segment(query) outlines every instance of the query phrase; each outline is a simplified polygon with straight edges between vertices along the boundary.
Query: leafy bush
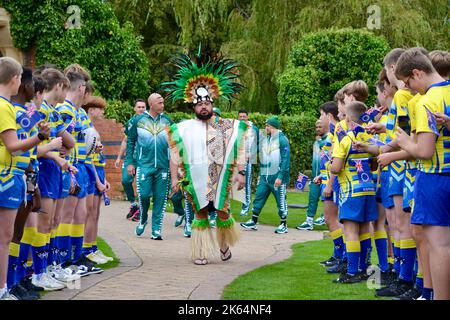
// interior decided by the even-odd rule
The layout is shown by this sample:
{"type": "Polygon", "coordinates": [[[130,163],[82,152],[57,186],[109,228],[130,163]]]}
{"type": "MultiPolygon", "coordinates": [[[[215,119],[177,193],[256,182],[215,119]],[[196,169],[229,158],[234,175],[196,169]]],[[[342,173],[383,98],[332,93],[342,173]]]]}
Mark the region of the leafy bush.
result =
{"type": "Polygon", "coordinates": [[[96,85],[101,94],[108,99],[132,100],[148,92],[149,71],[147,58],[140,46],[142,37],[134,35],[133,26],[129,21],[121,27],[110,5],[101,0],[53,0],[38,2],[31,0],[0,0],[0,4],[11,14],[11,31],[15,46],[27,50],[36,47],[36,64],[51,63],[63,68],[72,63],[78,63],[89,69],[96,85]],[[67,28],[68,22],[72,21],[72,11],[67,12],[68,7],[74,5],[79,8],[80,28],[67,28]]]}
{"type": "Polygon", "coordinates": [[[289,55],[288,64],[285,70],[278,79],[279,90],[278,99],[282,114],[296,114],[300,112],[312,112],[317,115],[319,105],[332,99],[335,93],[348,82],[360,79],[365,81],[369,85],[370,93],[367,104],[372,105],[375,99],[375,83],[382,66],[383,57],[389,51],[389,47],[384,37],[377,36],[370,32],[356,29],[330,29],[305,35],[301,40],[294,44],[289,55]]]}

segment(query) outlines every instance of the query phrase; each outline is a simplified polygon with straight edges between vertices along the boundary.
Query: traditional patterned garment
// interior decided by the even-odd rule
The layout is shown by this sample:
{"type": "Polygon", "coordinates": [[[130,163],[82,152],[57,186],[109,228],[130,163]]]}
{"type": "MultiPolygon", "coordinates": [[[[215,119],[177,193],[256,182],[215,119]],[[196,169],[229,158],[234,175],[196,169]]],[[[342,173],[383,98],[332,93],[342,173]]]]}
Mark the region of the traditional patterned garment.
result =
{"type": "Polygon", "coordinates": [[[172,151],[171,156],[174,161],[178,160],[188,184],[184,187],[192,198],[197,211],[207,206],[211,200],[217,210],[226,210],[225,204],[230,190],[237,163],[245,164],[245,146],[244,141],[247,125],[243,122],[237,120],[212,117],[209,121],[205,122],[195,119],[172,125],[168,131],[172,151]]]}

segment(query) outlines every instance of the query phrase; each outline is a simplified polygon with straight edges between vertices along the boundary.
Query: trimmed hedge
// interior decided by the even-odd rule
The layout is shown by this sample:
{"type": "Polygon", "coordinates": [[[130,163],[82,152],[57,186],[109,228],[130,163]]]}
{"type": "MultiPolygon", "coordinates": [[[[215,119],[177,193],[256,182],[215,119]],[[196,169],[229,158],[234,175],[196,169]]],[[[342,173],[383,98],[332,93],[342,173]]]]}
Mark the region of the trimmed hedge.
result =
{"type": "Polygon", "coordinates": [[[283,73],[278,77],[279,90],[278,95],[278,100],[282,114],[296,114],[300,112],[307,112],[318,115],[318,105],[333,99],[335,92],[349,82],[360,79],[365,81],[369,87],[369,98],[366,104],[371,106],[376,98],[375,85],[378,75],[383,66],[382,63],[384,55],[389,51],[389,46],[385,38],[364,30],[346,28],[348,29],[332,29],[315,32],[306,35],[294,44],[290,52],[287,66],[283,73]]]}
{"type": "MultiPolygon", "coordinates": [[[[312,146],[315,140],[315,125],[316,117],[308,113],[300,113],[299,115],[291,116],[279,116],[282,131],[286,135],[290,142],[291,150],[291,177],[290,186],[293,187],[298,173],[300,171],[306,174],[311,168],[312,154],[312,146]]],[[[107,106],[105,113],[106,117],[114,119],[124,124],[134,113],[132,105],[128,102],[110,101],[107,106]]],[[[270,114],[250,113],[249,118],[257,127],[264,130],[266,120],[273,115],[270,114]]],[[[185,119],[193,119],[194,113],[173,112],[167,114],[175,123],[185,119]]],[[[222,112],[221,116],[225,118],[237,118],[237,112],[222,112]]],[[[253,178],[256,180],[256,173],[253,178]]]]}

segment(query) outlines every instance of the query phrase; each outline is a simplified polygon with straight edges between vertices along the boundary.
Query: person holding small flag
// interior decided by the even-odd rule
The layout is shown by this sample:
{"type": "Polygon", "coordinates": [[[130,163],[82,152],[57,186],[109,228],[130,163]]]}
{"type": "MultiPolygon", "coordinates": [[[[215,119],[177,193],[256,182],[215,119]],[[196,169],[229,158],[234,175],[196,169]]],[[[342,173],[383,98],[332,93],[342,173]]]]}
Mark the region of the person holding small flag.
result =
{"type": "MultiPolygon", "coordinates": [[[[326,128],[320,119],[316,121],[316,132],[317,136],[316,140],[313,145],[312,170],[312,177],[320,176],[321,162],[322,158],[323,147],[326,143],[328,135],[327,136],[326,128]]],[[[310,185],[309,196],[306,221],[301,224],[299,224],[296,228],[300,230],[313,230],[314,223],[314,217],[316,214],[317,209],[319,200],[321,195],[321,184],[311,183],[310,185]]],[[[297,188],[297,181],[296,186],[297,189],[301,190],[305,187],[305,183],[302,184],[303,188],[297,188]]],[[[322,216],[322,224],[326,223],[325,222],[322,216]]],[[[303,178],[303,174],[301,178],[303,178]]]]}
{"type": "Polygon", "coordinates": [[[275,233],[280,234],[287,233],[288,230],[286,222],[288,211],[286,200],[286,187],[289,182],[290,168],[290,146],[287,138],[280,129],[280,122],[277,116],[272,116],[266,122],[266,128],[265,132],[260,132],[259,145],[260,171],[256,192],[252,210],[252,218],[248,221],[240,225],[246,229],[257,230],[257,222],[261,211],[271,192],[275,197],[280,218],[280,225],[276,228],[275,233]]]}

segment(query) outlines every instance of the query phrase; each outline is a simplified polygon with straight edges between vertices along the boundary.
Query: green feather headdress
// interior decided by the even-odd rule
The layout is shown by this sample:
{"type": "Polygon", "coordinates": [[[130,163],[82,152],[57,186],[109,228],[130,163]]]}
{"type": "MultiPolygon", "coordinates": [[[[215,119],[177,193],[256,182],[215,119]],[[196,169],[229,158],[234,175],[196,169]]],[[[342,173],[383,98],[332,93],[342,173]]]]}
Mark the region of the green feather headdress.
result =
{"type": "Polygon", "coordinates": [[[223,98],[229,100],[236,96],[242,91],[243,87],[238,81],[240,76],[237,72],[237,63],[233,60],[224,58],[220,56],[214,57],[209,56],[203,53],[200,46],[197,54],[192,58],[187,53],[177,53],[171,58],[170,63],[174,66],[176,71],[170,75],[171,81],[162,83],[161,86],[164,91],[169,92],[168,97],[174,101],[182,100],[187,103],[191,103],[195,104],[201,101],[214,101],[223,98]]]}

